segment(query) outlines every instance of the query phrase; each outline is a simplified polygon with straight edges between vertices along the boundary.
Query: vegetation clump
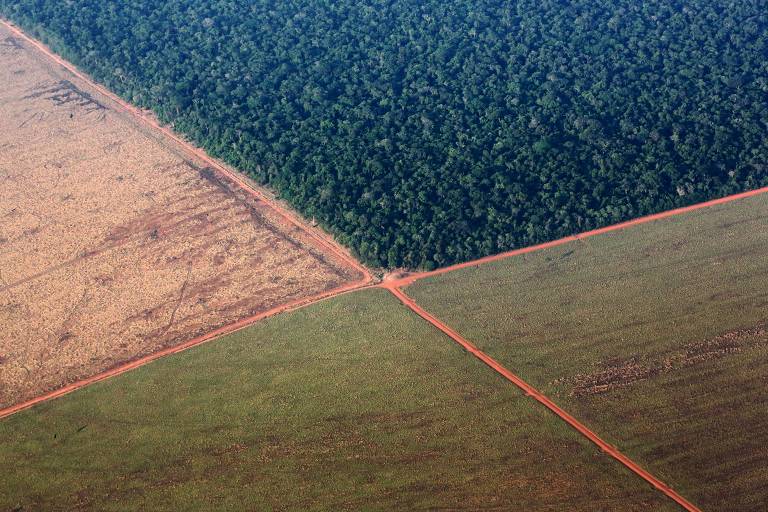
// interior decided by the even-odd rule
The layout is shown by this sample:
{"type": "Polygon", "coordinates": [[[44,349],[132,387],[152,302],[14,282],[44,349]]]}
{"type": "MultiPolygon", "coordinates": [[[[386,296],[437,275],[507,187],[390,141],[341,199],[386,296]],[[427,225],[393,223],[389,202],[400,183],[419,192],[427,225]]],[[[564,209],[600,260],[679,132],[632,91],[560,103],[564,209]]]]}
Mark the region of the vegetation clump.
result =
{"type": "Polygon", "coordinates": [[[768,10],[764,1],[736,0],[725,9],[715,0],[668,1],[524,0],[513,2],[442,0],[254,0],[168,1],[154,0],[0,0],[0,10],[124,97],[154,111],[207,150],[271,186],[306,216],[315,218],[371,265],[430,268],[514,248],[768,183],[768,10]]]}

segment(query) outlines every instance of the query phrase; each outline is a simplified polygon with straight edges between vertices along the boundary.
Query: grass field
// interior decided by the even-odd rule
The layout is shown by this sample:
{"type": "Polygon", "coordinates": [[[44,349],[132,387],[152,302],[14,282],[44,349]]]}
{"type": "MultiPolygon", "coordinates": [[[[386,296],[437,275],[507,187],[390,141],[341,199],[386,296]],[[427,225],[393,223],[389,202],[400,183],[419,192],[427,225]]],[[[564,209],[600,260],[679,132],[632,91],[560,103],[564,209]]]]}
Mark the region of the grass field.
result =
{"type": "Polygon", "coordinates": [[[150,510],[412,510],[643,511],[676,510],[672,503],[620,466],[408,310],[382,289],[353,293],[272,318],[226,338],[159,361],[0,421],[0,510],[150,510]]]}
{"type": "Polygon", "coordinates": [[[763,195],[505,260],[427,279],[407,288],[407,294],[514,372],[523,377],[707,511],[764,511],[768,498],[768,259],[768,195],[763,195]]]}
{"type": "Polygon", "coordinates": [[[323,293],[361,278],[357,270],[315,246],[305,233],[288,224],[262,201],[258,201],[171,141],[145,128],[110,101],[0,25],[0,299],[0,409],[144,355],[178,344],[215,329],[291,301],[323,293]]]}

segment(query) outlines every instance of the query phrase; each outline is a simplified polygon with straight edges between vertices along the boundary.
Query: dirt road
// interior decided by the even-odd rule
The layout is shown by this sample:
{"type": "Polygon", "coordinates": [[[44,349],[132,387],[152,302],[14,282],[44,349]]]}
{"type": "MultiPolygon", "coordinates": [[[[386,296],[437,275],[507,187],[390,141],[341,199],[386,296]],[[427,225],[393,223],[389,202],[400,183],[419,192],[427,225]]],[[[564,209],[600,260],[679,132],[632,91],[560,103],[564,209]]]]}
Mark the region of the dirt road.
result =
{"type": "Polygon", "coordinates": [[[308,225],[295,214],[287,210],[261,191],[255,188],[243,177],[209,156],[200,148],[194,146],[180,137],[168,127],[160,125],[157,121],[147,115],[141,110],[123,100],[118,96],[94,81],[88,76],[80,71],[76,67],[53,52],[45,45],[26,34],[7,20],[0,19],[0,23],[14,34],[80,79],[86,82],[97,91],[108,98],[142,122],[183,146],[185,150],[194,155],[241,186],[243,190],[269,205],[277,213],[290,223],[304,231],[315,240],[317,244],[327,250],[332,252],[363,275],[360,282],[367,283],[371,281],[371,276],[367,268],[350,255],[347,251],[319,230],[308,225]]]}
{"type": "Polygon", "coordinates": [[[526,394],[543,405],[607,454],[612,457],[684,508],[687,512],[701,512],[701,510],[663,482],[637,464],[613,446],[607,443],[595,433],[532,386],[500,364],[454,330],[422,308],[399,288],[396,282],[382,283],[382,287],[388,290],[412,311],[451,338],[468,352],[519,388],[526,394]]]}
{"type": "Polygon", "coordinates": [[[403,276],[394,276],[385,284],[387,288],[393,286],[403,288],[418,280],[451,272],[457,270],[481,265],[543,250],[599,235],[621,230],[636,226],[714,206],[727,203],[746,198],[768,193],[768,187],[761,188],[732,195],[692,205],[641,217],[620,223],[577,234],[537,245],[521,248],[426,272],[409,273],[403,276]]]}
{"type": "Polygon", "coordinates": [[[0,407],[3,415],[44,398],[56,396],[128,367],[211,337],[304,302],[366,286],[372,280],[368,271],[331,239],[209,157],[99,87],[50,52],[15,29],[0,23],[0,220],[0,407]]]}
{"type": "MultiPolygon", "coordinates": [[[[470,353],[551,411],[601,449],[689,512],[701,512],[698,508],[653,475],[645,470],[545,396],[418,305],[401,289],[420,279],[554,247],[586,238],[618,230],[768,192],[768,187],[763,188],[645,217],[567,237],[535,246],[523,248],[432,271],[397,276],[378,285],[390,291],[408,308],[448,336],[470,353]]],[[[274,205],[277,211],[289,222],[309,232],[320,247],[333,253],[359,270],[363,277],[355,283],[312,297],[292,302],[248,318],[175,347],[154,354],[71,385],[26,403],[0,411],[0,418],[45,400],[51,399],[94,382],[125,372],[156,359],[179,351],[241,328],[268,316],[307,305],[319,300],[371,285],[371,274],[344,251],[325,236],[310,229],[296,216],[274,205]]],[[[227,176],[261,200],[270,201],[264,194],[249,187],[243,179],[207,156],[199,149],[190,147],[189,150],[227,176]]],[[[170,138],[182,144],[188,145],[166,127],[161,127],[133,107],[115,98],[124,108],[170,138]]],[[[13,28],[14,32],[39,48],[59,63],[85,79],[77,70],[41,45],[13,28]]],[[[97,85],[103,94],[113,96],[97,85]]]]}

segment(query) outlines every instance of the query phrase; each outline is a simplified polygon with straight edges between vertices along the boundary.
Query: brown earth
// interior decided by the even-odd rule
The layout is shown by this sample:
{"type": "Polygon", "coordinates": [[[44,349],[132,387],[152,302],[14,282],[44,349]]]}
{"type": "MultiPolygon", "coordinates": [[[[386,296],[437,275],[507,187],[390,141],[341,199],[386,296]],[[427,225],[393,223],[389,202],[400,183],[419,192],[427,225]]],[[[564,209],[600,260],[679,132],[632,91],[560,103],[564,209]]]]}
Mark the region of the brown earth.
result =
{"type": "Polygon", "coordinates": [[[348,284],[361,278],[360,273],[330,251],[321,249],[306,232],[287,222],[270,205],[251,196],[226,177],[197,160],[176,143],[142,126],[105,96],[39,54],[0,25],[0,178],[0,409],[112,367],[277,306],[348,284]]]}
{"type": "Polygon", "coordinates": [[[668,352],[661,357],[647,358],[641,362],[638,357],[625,360],[606,361],[598,371],[587,374],[578,374],[572,380],[571,396],[583,396],[607,393],[662,374],[671,373],[681,369],[742,352],[747,349],[768,344],[768,322],[762,322],[753,328],[743,329],[727,332],[708,340],[686,344],[678,350],[668,352]]]}

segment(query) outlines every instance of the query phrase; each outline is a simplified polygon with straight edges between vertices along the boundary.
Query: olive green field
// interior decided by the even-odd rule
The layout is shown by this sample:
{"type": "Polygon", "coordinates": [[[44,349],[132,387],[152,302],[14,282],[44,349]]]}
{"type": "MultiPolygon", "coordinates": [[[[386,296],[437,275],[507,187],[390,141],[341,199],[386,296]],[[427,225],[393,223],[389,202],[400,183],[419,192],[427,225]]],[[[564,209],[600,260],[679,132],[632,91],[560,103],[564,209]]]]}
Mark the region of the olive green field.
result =
{"type": "Polygon", "coordinates": [[[348,294],[266,320],[247,329],[0,420],[0,511],[246,510],[388,510],[674,511],[675,504],[610,458],[399,303],[388,291],[377,289],[348,294]]]}
{"type": "Polygon", "coordinates": [[[768,498],[768,195],[764,194],[535,252],[420,280],[405,291],[421,305],[541,391],[706,512],[765,512],[768,498]]]}

